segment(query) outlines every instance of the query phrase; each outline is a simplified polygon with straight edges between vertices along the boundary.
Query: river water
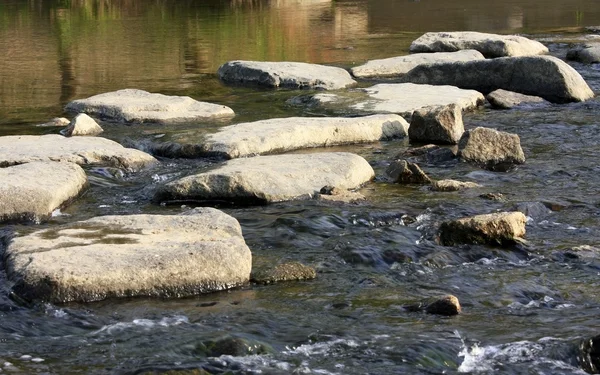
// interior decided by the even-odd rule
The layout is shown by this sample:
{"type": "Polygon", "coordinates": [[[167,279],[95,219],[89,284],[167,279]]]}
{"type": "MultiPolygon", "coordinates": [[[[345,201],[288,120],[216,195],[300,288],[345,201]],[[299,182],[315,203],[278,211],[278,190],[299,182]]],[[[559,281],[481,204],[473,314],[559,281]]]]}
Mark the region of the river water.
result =
{"type": "MultiPolygon", "coordinates": [[[[145,299],[111,300],[89,304],[27,305],[9,298],[9,284],[0,276],[0,371],[33,374],[139,374],[181,369],[190,373],[273,374],[457,374],[582,374],[574,349],[578,340],[598,334],[600,268],[599,251],[593,248],[600,242],[600,166],[600,100],[495,112],[487,107],[465,115],[465,127],[485,126],[519,134],[528,162],[507,174],[483,171],[464,163],[423,166],[431,177],[465,179],[484,184],[483,189],[454,193],[433,193],[420,187],[391,185],[379,179],[362,189],[369,202],[361,205],[328,205],[316,202],[295,202],[245,208],[222,208],[239,220],[256,265],[296,260],[317,268],[317,280],[258,286],[176,300],[145,299]],[[528,212],[527,244],[509,250],[479,246],[441,247],[434,242],[436,226],[445,219],[519,208],[528,212]],[[403,306],[446,294],[455,294],[463,305],[463,315],[448,318],[407,311],[403,306]],[[221,356],[203,349],[208,342],[235,338],[240,347],[221,356]],[[478,196],[484,193],[503,193],[504,201],[489,201],[478,196]]],[[[287,104],[298,92],[222,86],[214,74],[220,64],[233,59],[312,62],[348,67],[373,59],[406,54],[410,42],[426,31],[468,30],[524,34],[544,42],[555,56],[564,58],[569,43],[590,39],[583,27],[600,25],[600,5],[597,0],[527,1],[360,0],[356,1],[296,0],[56,0],[0,1],[0,135],[52,133],[58,130],[34,126],[62,113],[69,100],[124,88],[183,95],[230,106],[238,114],[232,123],[286,116],[322,116],[326,113],[287,104]]],[[[47,223],[13,228],[21,232],[106,214],[185,212],[189,207],[153,205],[149,199],[160,182],[212,166],[213,160],[163,159],[159,168],[126,177],[104,168],[88,168],[91,186],[87,193],[47,223]]],[[[140,146],[149,139],[185,140],[216,129],[222,122],[164,127],[152,125],[121,126],[104,123],[106,137],[140,146]]],[[[410,147],[407,140],[335,148],[360,154],[372,163],[379,177],[395,154],[410,147]]],[[[600,66],[574,64],[597,94],[600,90],[600,66]]]]}

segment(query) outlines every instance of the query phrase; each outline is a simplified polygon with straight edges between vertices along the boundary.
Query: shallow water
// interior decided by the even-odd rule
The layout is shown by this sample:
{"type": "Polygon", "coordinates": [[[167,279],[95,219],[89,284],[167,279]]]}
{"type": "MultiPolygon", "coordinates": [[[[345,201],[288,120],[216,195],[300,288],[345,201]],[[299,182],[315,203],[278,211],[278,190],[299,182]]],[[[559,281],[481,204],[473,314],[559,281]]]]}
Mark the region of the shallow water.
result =
{"type": "MultiPolygon", "coordinates": [[[[239,220],[256,265],[294,260],[314,266],[318,272],[317,280],[245,288],[178,300],[136,299],[59,306],[19,304],[8,296],[10,285],[2,278],[0,300],[0,368],[4,372],[67,374],[136,374],[152,371],[203,368],[212,373],[273,374],[497,373],[502,374],[581,374],[573,348],[579,339],[596,335],[600,298],[598,294],[600,264],[597,253],[568,251],[579,245],[595,246],[600,240],[599,168],[600,101],[496,111],[486,108],[465,115],[465,127],[486,126],[519,134],[528,162],[509,173],[490,173],[464,163],[423,167],[431,177],[467,179],[485,185],[482,189],[453,193],[434,193],[419,187],[390,185],[379,179],[362,190],[369,202],[358,205],[333,205],[314,202],[291,202],[259,207],[222,209],[239,220]],[[481,246],[441,247],[434,242],[437,225],[448,218],[528,207],[527,244],[511,250],[481,246]],[[458,296],[465,313],[452,319],[406,311],[403,306],[448,293],[458,296]],[[212,356],[201,348],[206,342],[226,337],[244,339],[250,348],[242,355],[212,356]],[[478,195],[489,192],[505,194],[506,201],[488,201],[478,195]]],[[[425,31],[464,30],[527,34],[548,44],[552,54],[563,58],[569,43],[585,37],[583,26],[600,25],[598,1],[511,1],[491,4],[479,1],[167,1],[86,1],[6,1],[0,3],[0,92],[0,134],[40,134],[58,131],[34,126],[62,114],[63,105],[73,99],[127,87],[184,95],[230,106],[238,113],[233,123],[274,117],[328,115],[287,102],[299,92],[287,90],[263,90],[223,86],[214,75],[219,64],[232,59],[304,61],[350,67],[369,59],[405,54],[411,41],[425,31]]],[[[163,159],[159,167],[130,176],[107,168],[87,167],[91,187],[83,196],[45,224],[12,227],[20,233],[104,214],[179,213],[190,207],[153,205],[149,198],[161,182],[213,166],[217,160],[163,159]]],[[[184,142],[216,129],[224,123],[127,126],[103,123],[108,137],[140,147],[158,141],[184,142]]],[[[381,177],[389,160],[411,145],[402,140],[336,148],[365,156],[381,177]]],[[[596,92],[600,91],[600,67],[574,64],[596,92]]]]}

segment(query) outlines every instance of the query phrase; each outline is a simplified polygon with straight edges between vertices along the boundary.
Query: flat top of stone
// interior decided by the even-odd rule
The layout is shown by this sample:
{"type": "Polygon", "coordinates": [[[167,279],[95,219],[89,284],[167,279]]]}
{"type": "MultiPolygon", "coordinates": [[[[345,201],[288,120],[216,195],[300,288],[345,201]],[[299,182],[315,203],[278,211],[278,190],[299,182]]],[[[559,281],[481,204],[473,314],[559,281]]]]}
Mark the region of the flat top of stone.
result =
{"type": "Polygon", "coordinates": [[[244,241],[239,223],[231,216],[212,208],[199,208],[180,215],[147,215],[103,216],[54,228],[38,231],[26,236],[15,238],[6,250],[8,278],[17,282],[16,291],[28,299],[40,299],[56,302],[101,300],[108,297],[141,296],[177,297],[224,289],[239,285],[248,281],[251,269],[251,253],[244,241]]]}
{"type": "Polygon", "coordinates": [[[408,124],[402,117],[392,114],[361,117],[344,118],[336,117],[322,117],[314,118],[304,117],[278,118],[247,123],[242,123],[221,128],[219,132],[207,136],[206,141],[202,146],[206,152],[222,155],[228,158],[233,158],[289,151],[303,148],[322,147],[346,144],[372,142],[392,138],[403,137],[407,135],[408,124]]]}
{"type": "Polygon", "coordinates": [[[451,104],[455,104],[463,110],[473,109],[485,101],[484,95],[474,90],[465,90],[457,87],[444,85],[440,86],[432,85],[424,85],[408,83],[394,83],[392,84],[378,84],[364,90],[371,99],[352,105],[352,109],[368,112],[391,113],[396,113],[406,117],[411,116],[415,110],[423,107],[434,106],[445,106],[451,104]]]}
{"type": "Polygon", "coordinates": [[[218,74],[221,79],[228,82],[252,83],[270,87],[305,88],[314,88],[328,90],[347,88],[356,84],[349,73],[344,69],[336,67],[323,65],[299,62],[272,62],[250,61],[237,60],[228,62],[219,67],[218,74]]]}
{"type": "Polygon", "coordinates": [[[81,165],[88,164],[99,164],[108,165],[135,171],[158,162],[155,158],[148,154],[138,150],[126,148],[115,142],[101,137],[64,137],[60,135],[51,134],[39,136],[30,135],[16,136],[6,136],[0,137],[0,166],[7,166],[37,161],[55,161],[70,162],[81,165]]]}
{"type": "Polygon", "coordinates": [[[538,96],[534,96],[522,94],[514,92],[501,89],[498,89],[486,95],[486,98],[490,103],[493,107],[500,108],[508,109],[524,104],[544,103],[548,103],[546,100],[538,96]]]}
{"type": "Polygon", "coordinates": [[[166,184],[159,188],[155,196],[157,201],[186,200],[222,200],[238,202],[245,204],[262,203],[302,199],[310,199],[325,186],[341,189],[355,189],[374,178],[374,171],[366,160],[355,154],[340,152],[326,153],[294,154],[263,156],[230,160],[220,167],[208,172],[185,177],[166,184]]]}
{"type": "Polygon", "coordinates": [[[544,54],[548,53],[548,49],[541,43],[521,36],[513,35],[503,35],[466,31],[461,32],[428,32],[411,43],[410,52],[450,52],[459,50],[472,49],[477,50],[487,57],[519,56],[536,55],[544,54]]]}
{"type": "Polygon", "coordinates": [[[423,64],[437,63],[443,61],[467,61],[484,59],[485,57],[479,52],[475,50],[463,50],[454,52],[420,53],[403,56],[394,57],[382,59],[372,60],[360,66],[355,67],[350,70],[355,77],[363,78],[380,77],[389,77],[403,74],[417,66],[423,64]]]}
{"type": "Polygon", "coordinates": [[[65,110],[75,112],[83,112],[107,119],[120,122],[156,122],[160,123],[179,122],[200,121],[208,119],[233,117],[235,115],[232,109],[226,106],[198,101],[186,96],[169,96],[157,93],[150,93],[142,90],[132,89],[125,89],[117,91],[100,94],[84,99],[75,100],[67,104],[65,110]]]}
{"type": "Polygon", "coordinates": [[[0,168],[0,209],[0,221],[39,221],[48,217],[54,210],[80,193],[87,183],[87,177],[82,168],[75,164],[71,163],[45,162],[33,162],[4,168],[0,168]]]}

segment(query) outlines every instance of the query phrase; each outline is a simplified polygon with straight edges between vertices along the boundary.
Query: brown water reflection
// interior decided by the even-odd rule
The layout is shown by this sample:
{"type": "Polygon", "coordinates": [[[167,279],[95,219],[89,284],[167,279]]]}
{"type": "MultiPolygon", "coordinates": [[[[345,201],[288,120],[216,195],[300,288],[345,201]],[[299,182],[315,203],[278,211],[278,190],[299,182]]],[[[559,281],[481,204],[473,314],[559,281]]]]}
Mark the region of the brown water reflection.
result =
{"type": "Polygon", "coordinates": [[[423,32],[439,30],[472,30],[511,33],[534,33],[573,30],[581,30],[582,26],[600,24],[600,7],[597,0],[553,1],[518,1],[492,2],[471,0],[455,1],[436,0],[404,1],[363,0],[351,1],[309,0],[232,0],[228,1],[158,0],[4,0],[0,7],[0,124],[42,121],[48,117],[60,114],[62,106],[71,99],[126,87],[134,87],[154,91],[194,94],[213,99],[221,89],[213,74],[221,63],[233,59],[306,61],[350,66],[369,59],[405,54],[411,40],[423,32]]]}

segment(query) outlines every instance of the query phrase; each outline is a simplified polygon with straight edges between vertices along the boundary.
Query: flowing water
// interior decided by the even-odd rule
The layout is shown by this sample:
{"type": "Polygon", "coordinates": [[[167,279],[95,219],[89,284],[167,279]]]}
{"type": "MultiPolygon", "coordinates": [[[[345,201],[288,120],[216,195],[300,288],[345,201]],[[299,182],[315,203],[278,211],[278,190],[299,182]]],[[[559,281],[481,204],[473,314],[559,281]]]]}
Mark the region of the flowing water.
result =
{"type": "MultiPolygon", "coordinates": [[[[435,374],[447,373],[548,374],[584,374],[576,357],[577,341],[598,334],[600,270],[599,251],[600,229],[600,100],[499,111],[484,108],[464,116],[465,127],[485,126],[519,134],[528,162],[508,173],[487,172],[467,164],[423,165],[431,177],[468,179],[485,185],[482,189],[453,193],[434,193],[416,186],[389,185],[381,177],[361,190],[369,202],[358,205],[334,205],[315,202],[293,202],[246,208],[222,208],[239,220],[256,265],[296,260],[317,268],[317,280],[256,286],[177,300],[146,299],[110,300],[88,304],[23,304],[9,298],[9,286],[3,276],[0,280],[0,371],[33,374],[125,374],[158,373],[176,369],[236,374],[435,374]],[[444,219],[518,208],[528,213],[527,243],[511,250],[477,246],[441,247],[435,243],[436,226],[444,219]],[[461,316],[447,318],[410,311],[402,307],[444,294],[455,294],[464,306],[461,316]],[[229,339],[229,350],[213,353],[206,347],[229,339]],[[493,201],[480,198],[481,193],[503,193],[505,201],[493,201]]],[[[596,0],[481,1],[407,0],[308,1],[296,0],[1,0],[0,5],[0,135],[57,133],[56,129],[35,126],[61,114],[67,101],[117,89],[133,88],[192,97],[233,107],[237,114],[232,123],[286,116],[320,116],[328,114],[287,104],[298,92],[222,86],[214,74],[220,64],[233,59],[314,62],[350,68],[369,59],[406,55],[410,42],[425,31],[462,30],[524,34],[544,42],[555,56],[564,58],[570,42],[592,39],[583,27],[600,25],[600,3],[596,0]]],[[[164,159],[157,169],[125,176],[105,168],[87,168],[92,187],[84,195],[45,224],[12,227],[20,233],[104,214],[177,213],[190,209],[184,206],[156,206],[149,199],[161,182],[212,166],[215,160],[164,159]]],[[[121,126],[105,123],[105,136],[140,147],[155,139],[182,141],[214,130],[223,123],[121,126]]],[[[407,140],[336,148],[365,156],[380,177],[394,155],[410,147],[407,140]]],[[[596,92],[600,92],[600,66],[574,64],[596,92]]]]}

